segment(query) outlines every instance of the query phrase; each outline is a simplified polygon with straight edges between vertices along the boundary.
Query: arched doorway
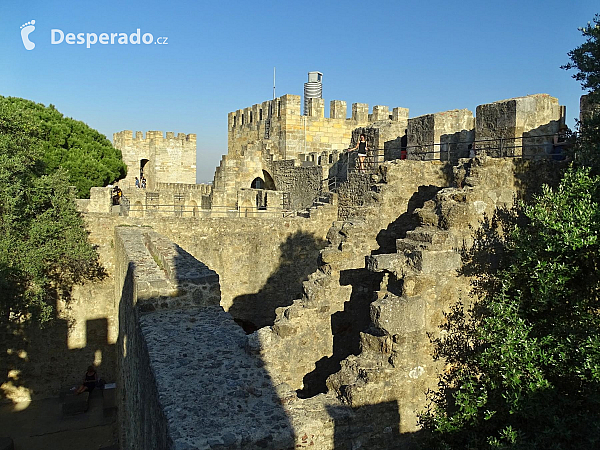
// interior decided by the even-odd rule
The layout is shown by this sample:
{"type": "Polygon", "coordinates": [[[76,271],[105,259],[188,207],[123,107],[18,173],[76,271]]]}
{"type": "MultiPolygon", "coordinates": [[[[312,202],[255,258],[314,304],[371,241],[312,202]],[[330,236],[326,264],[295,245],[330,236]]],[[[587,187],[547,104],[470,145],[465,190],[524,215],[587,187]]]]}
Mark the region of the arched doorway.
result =
{"type": "Polygon", "coordinates": [[[140,166],[139,175],[140,183],[144,176],[144,170],[146,165],[149,161],[149,159],[141,159],[140,162],[140,166]]]}

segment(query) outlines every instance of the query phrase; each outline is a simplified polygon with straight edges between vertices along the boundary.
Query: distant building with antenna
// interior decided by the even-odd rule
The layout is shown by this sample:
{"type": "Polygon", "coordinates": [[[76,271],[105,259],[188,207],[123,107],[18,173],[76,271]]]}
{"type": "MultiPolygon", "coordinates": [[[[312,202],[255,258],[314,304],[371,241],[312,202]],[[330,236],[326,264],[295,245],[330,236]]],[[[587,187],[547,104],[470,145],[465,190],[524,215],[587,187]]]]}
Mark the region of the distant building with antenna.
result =
{"type": "Polygon", "coordinates": [[[304,115],[308,115],[308,98],[322,98],[322,79],[323,73],[316,71],[308,72],[308,82],[304,84],[304,115]]]}

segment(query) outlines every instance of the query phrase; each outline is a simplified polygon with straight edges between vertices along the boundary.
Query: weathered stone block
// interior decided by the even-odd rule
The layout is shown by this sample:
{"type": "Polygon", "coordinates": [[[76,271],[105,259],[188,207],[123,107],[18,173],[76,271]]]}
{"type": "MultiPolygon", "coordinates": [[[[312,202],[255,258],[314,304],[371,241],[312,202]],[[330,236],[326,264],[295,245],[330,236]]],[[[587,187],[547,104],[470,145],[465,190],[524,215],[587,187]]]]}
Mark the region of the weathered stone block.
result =
{"type": "Polygon", "coordinates": [[[335,100],[330,101],[330,118],[335,119],[346,119],[347,113],[347,105],[345,101],[335,100]]]}
{"type": "Polygon", "coordinates": [[[425,332],[425,301],[418,297],[412,297],[408,299],[390,294],[384,298],[373,302],[370,307],[370,312],[371,320],[374,326],[383,332],[390,335],[407,333],[417,331],[425,332]]]}

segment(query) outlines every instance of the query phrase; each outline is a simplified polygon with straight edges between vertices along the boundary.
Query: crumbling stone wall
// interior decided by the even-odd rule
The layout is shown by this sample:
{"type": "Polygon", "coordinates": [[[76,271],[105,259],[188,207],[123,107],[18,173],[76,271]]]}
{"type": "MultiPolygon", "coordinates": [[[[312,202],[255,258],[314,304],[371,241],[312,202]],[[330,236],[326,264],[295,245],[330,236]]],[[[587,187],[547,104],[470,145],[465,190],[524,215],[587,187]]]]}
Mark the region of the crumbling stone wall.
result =
{"type": "Polygon", "coordinates": [[[406,161],[385,163],[379,176],[378,192],[370,190],[374,195],[366,201],[360,210],[360,215],[352,217],[345,221],[336,221],[327,234],[329,246],[321,251],[319,268],[303,285],[303,294],[290,306],[277,309],[277,315],[273,327],[261,329],[251,337],[272,377],[300,391],[300,395],[313,395],[324,390],[326,374],[335,371],[336,364],[351,352],[358,352],[358,333],[368,325],[368,306],[372,299],[373,292],[379,285],[382,276],[370,274],[365,270],[365,257],[381,248],[388,248],[396,242],[392,236],[399,236],[408,228],[416,226],[410,218],[414,209],[430,199],[441,186],[448,186],[449,164],[440,162],[406,161]]]}
{"type": "Polygon", "coordinates": [[[442,313],[458,301],[469,304],[475,300],[469,275],[460,273],[462,266],[461,251],[473,247],[475,234],[485,218],[490,219],[498,208],[512,208],[515,198],[531,195],[531,188],[526,181],[538,176],[546,180],[556,179],[564,165],[550,161],[534,162],[510,159],[475,158],[461,161],[454,173],[452,187],[439,190],[434,197],[415,211],[419,224],[416,228],[406,231],[406,237],[396,240],[396,252],[375,254],[367,257],[367,267],[370,271],[383,274],[383,280],[370,306],[370,326],[360,334],[360,354],[350,356],[341,363],[341,370],[327,379],[327,387],[341,397],[345,403],[357,408],[375,403],[396,401],[398,405],[399,429],[401,433],[417,431],[416,413],[426,407],[425,391],[436,388],[438,374],[444,369],[443,362],[433,360],[430,336],[441,337],[439,326],[443,319],[442,313]]]}
{"type": "Polygon", "coordinates": [[[292,160],[273,161],[271,174],[272,173],[275,184],[278,190],[289,193],[290,202],[288,207],[293,210],[297,210],[310,207],[323,189],[323,180],[326,176],[322,166],[296,166],[292,160]]]}

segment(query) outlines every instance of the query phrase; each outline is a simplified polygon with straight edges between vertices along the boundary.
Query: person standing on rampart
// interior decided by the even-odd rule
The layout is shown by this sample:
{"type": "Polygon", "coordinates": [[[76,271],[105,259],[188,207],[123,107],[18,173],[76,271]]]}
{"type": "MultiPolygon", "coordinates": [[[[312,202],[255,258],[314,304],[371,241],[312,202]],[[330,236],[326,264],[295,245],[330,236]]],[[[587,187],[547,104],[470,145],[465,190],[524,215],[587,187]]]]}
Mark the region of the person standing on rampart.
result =
{"type": "Polygon", "coordinates": [[[354,148],[347,150],[350,151],[358,151],[359,167],[359,172],[365,172],[365,159],[367,155],[368,148],[365,134],[360,134],[359,140],[354,148]]]}

